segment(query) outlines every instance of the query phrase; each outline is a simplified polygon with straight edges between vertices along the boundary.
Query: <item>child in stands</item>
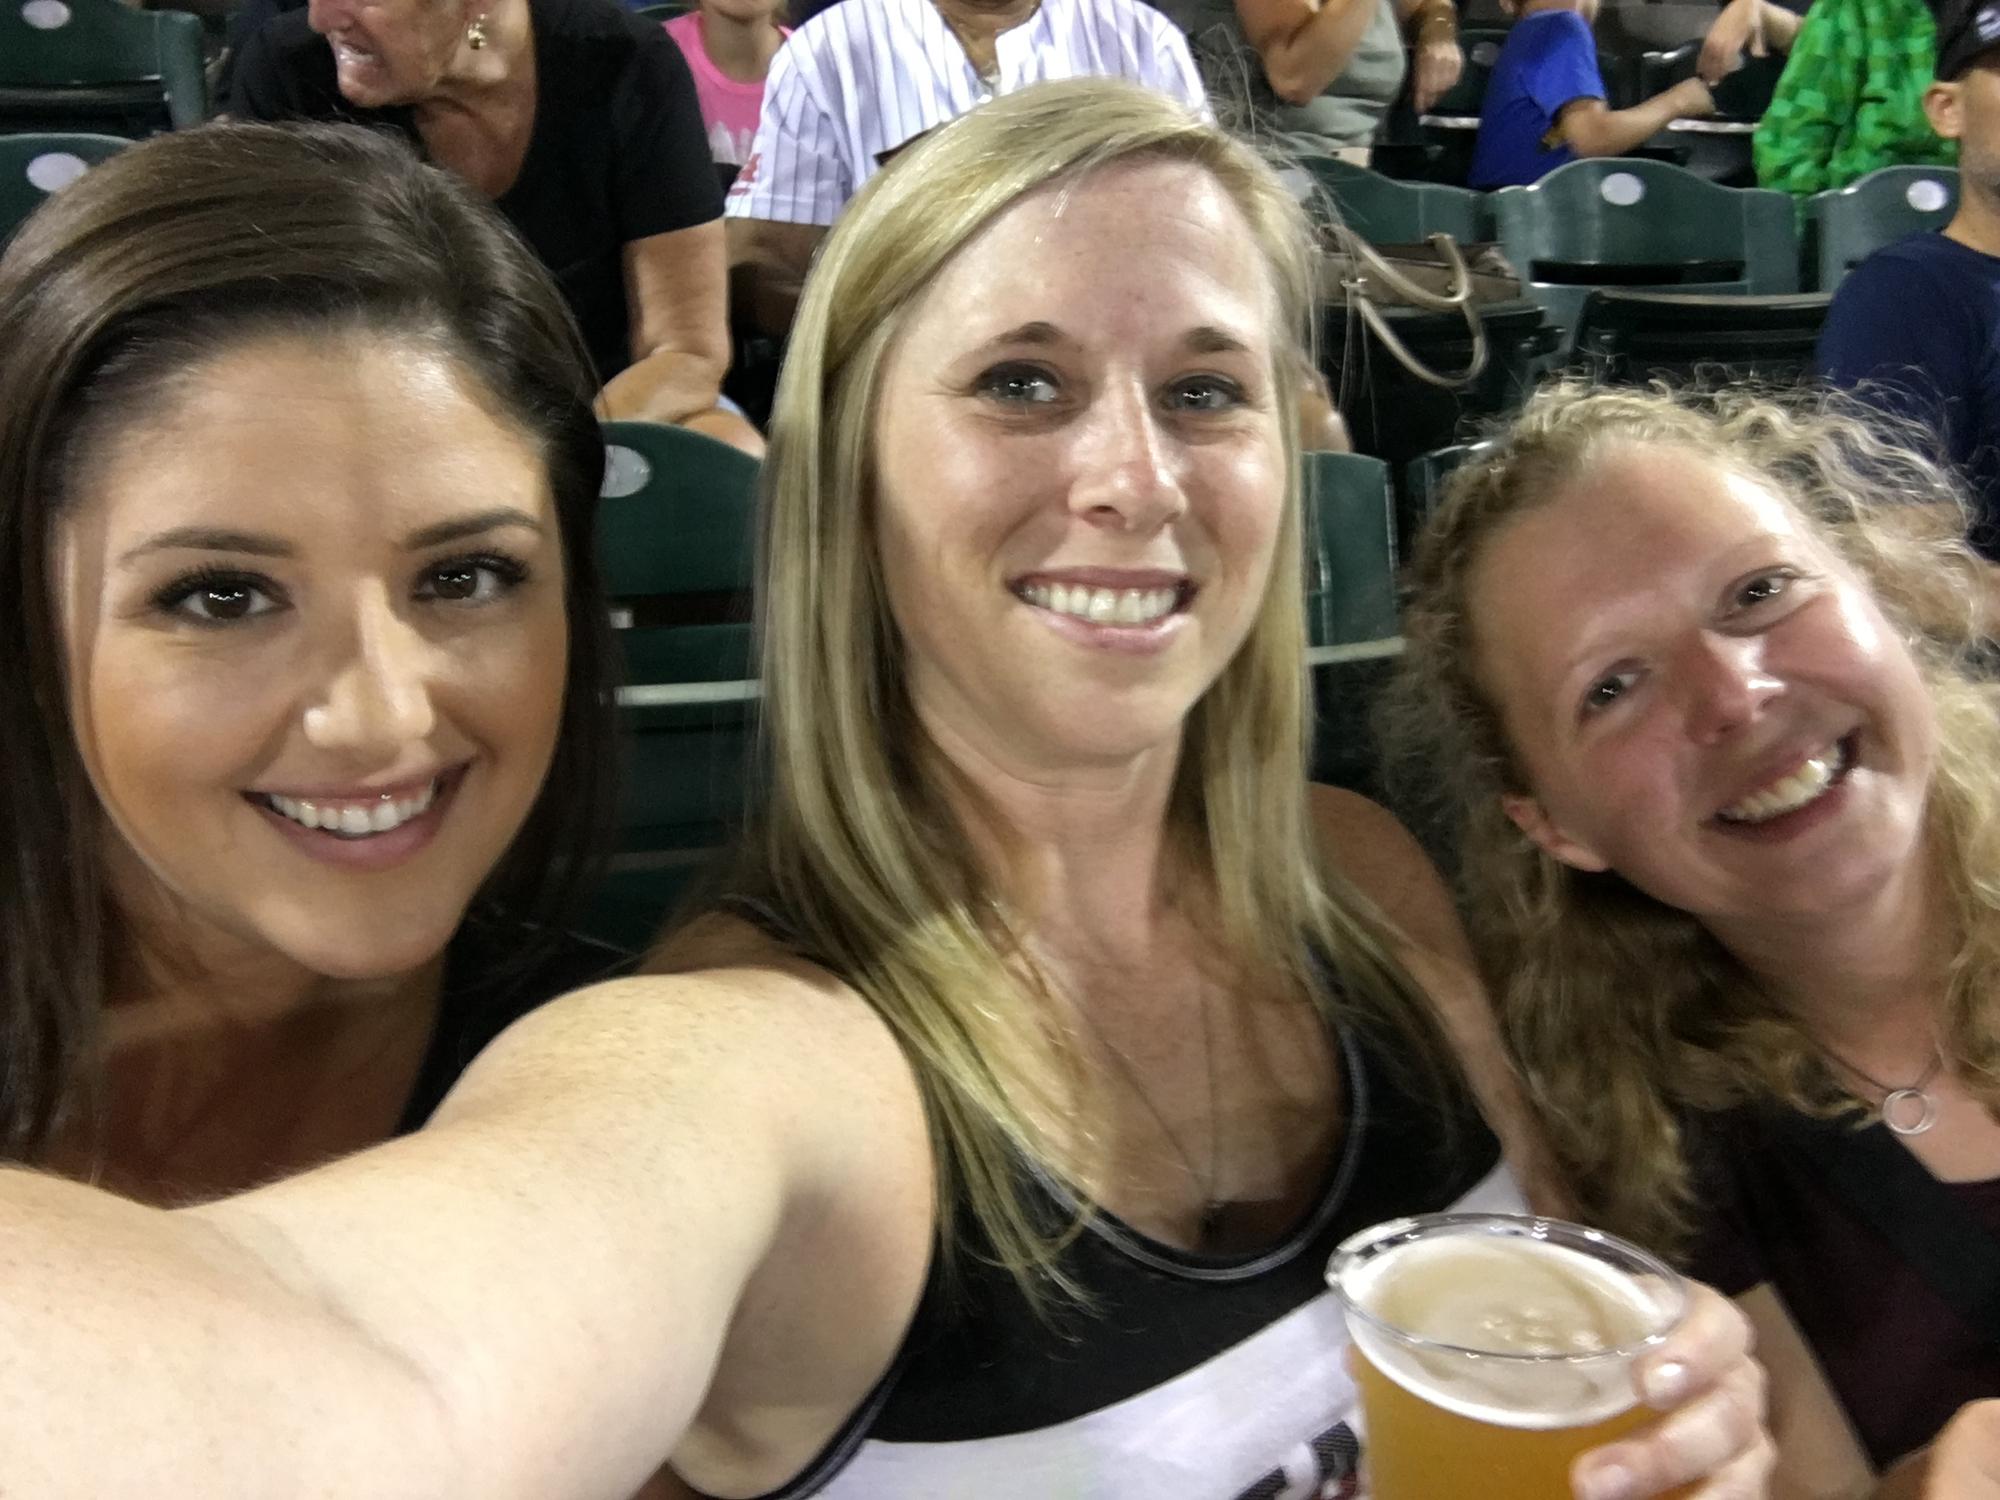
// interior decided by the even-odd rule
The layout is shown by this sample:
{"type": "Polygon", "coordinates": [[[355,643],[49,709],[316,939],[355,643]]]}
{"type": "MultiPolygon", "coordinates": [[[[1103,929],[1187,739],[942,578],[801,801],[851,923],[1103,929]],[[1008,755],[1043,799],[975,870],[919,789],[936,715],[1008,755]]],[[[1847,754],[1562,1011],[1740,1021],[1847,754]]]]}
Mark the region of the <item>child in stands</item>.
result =
{"type": "Polygon", "coordinates": [[[769,64],[790,29],[777,23],[783,0],[699,0],[698,7],[666,22],[665,29],[681,49],[694,76],[701,112],[723,188],[726,192],[747,157],[756,132],[769,64]]]}
{"type": "Polygon", "coordinates": [[[1579,156],[1613,156],[1632,150],[1676,119],[1706,117],[1716,108],[1708,86],[1692,77],[1633,107],[1615,110],[1608,107],[1593,31],[1599,0],[1502,0],[1516,21],[1495,63],[1486,94],[1468,184],[1480,189],[1529,184],[1579,156]]]}

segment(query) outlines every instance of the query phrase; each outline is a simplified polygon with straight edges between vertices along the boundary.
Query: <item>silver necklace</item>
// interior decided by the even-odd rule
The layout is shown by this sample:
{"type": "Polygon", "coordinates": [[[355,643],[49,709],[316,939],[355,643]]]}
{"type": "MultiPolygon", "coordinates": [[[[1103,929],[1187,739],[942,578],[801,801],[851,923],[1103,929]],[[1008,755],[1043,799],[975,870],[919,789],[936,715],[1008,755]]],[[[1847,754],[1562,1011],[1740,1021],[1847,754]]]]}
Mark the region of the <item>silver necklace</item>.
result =
{"type": "Polygon", "coordinates": [[[1920,1076],[1910,1084],[1899,1086],[1889,1084],[1875,1078],[1815,1039],[1815,1044],[1828,1059],[1874,1089],[1880,1096],[1878,1110],[1885,1125],[1894,1133],[1906,1137],[1924,1134],[1932,1128],[1938,1118],[1939,1104],[1928,1090],[1941,1071],[1944,1063],[1943,1050],[1935,1044],[1933,1057],[1920,1076]]]}
{"type": "Polygon", "coordinates": [[[1192,1157],[1142,1082],[1131,1060],[1107,1038],[1085,1004],[1075,1006],[1103,1051],[1108,1055],[1128,1088],[1140,1101],[1177,1157],[1191,1184],[1199,1191],[1202,1205],[1197,1220],[1196,1249],[1208,1249],[1217,1242],[1231,1205],[1217,1198],[1216,1187],[1219,1175],[1220,1137],[1214,1041],[1209,998],[1204,990],[1200,998],[1210,1131],[1207,1173],[1196,1170],[1192,1157]]]}

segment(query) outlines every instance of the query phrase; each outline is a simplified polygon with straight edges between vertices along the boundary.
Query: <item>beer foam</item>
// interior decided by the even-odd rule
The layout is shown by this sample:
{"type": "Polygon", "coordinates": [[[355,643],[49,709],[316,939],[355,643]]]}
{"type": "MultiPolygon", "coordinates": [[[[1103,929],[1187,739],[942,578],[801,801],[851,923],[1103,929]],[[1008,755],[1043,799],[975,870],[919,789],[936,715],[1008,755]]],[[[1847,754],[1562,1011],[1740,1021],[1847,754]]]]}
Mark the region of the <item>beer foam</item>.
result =
{"type": "Polygon", "coordinates": [[[1585,1254],[1541,1241],[1501,1236],[1456,1235],[1413,1242],[1381,1254],[1346,1277],[1347,1294],[1366,1314],[1426,1342],[1412,1345],[1358,1319],[1349,1322],[1361,1353],[1383,1374],[1434,1405],[1480,1421],[1514,1427],[1553,1428],[1594,1424],[1636,1404],[1628,1361],[1612,1353],[1660,1331],[1668,1315],[1656,1290],[1585,1254]]]}

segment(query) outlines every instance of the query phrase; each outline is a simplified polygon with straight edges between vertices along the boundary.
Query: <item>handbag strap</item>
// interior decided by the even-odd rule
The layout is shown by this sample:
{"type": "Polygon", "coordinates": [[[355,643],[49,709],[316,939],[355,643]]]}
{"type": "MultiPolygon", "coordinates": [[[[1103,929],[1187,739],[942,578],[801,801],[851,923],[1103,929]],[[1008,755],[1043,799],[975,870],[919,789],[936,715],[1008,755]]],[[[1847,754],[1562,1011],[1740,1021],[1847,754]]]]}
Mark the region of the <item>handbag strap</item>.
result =
{"type": "Polygon", "coordinates": [[[1879,1123],[1857,1131],[1843,1121],[1823,1121],[1788,1112],[1770,1121],[1777,1139],[1809,1163],[1817,1175],[1868,1225],[1907,1260],[1933,1289],[1986,1339],[2000,1345],[2000,1242],[1960,1199],[1879,1123]]]}
{"type": "Polygon", "coordinates": [[[1331,226],[1345,249],[1364,268],[1409,303],[1429,311],[1458,313],[1467,324],[1471,345],[1466,369],[1456,374],[1434,371],[1417,358],[1396,334],[1370,294],[1365,277],[1355,276],[1342,282],[1352,308],[1383,346],[1412,376],[1432,385],[1454,390],[1471,382],[1484,370],[1488,355],[1486,331],[1472,299],[1472,278],[1455,241],[1449,234],[1435,233],[1428,237],[1451,276],[1451,291],[1438,295],[1406,278],[1370,244],[1341,223],[1331,226]]]}

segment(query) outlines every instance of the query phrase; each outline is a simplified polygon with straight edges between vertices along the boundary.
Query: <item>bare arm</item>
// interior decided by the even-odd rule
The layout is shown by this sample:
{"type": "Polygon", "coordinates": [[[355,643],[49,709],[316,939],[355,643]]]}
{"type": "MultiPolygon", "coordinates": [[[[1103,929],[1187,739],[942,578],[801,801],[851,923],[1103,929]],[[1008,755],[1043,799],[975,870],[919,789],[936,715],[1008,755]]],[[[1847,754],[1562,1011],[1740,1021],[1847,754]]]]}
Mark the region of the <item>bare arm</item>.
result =
{"type": "Polygon", "coordinates": [[[1633,149],[1677,119],[1705,117],[1714,114],[1714,103],[1706,85],[1692,77],[1639,104],[1623,110],[1610,110],[1602,99],[1577,99],[1562,108],[1556,127],[1565,142],[1583,157],[1617,156],[1633,149]]]}
{"type": "Polygon", "coordinates": [[[876,1260],[893,1249],[868,1222],[929,1188],[920,1109],[896,1048],[857,1000],[770,974],[724,980],[627,980],[573,996],[527,1018],[484,1054],[426,1131],[303,1177],[189,1212],[153,1213],[89,1189],[17,1173],[0,1174],[0,1489],[48,1500],[127,1494],[520,1500],[631,1496],[701,1416],[747,1285],[775,1272],[831,1309],[873,1301],[876,1260]]]}
{"type": "Polygon", "coordinates": [[[1740,66],[1745,54],[1762,57],[1772,52],[1789,53],[1799,26],[1799,15],[1767,0],[1730,0],[1705,34],[1696,73],[1712,86],[1740,66]]]}
{"type": "Polygon", "coordinates": [[[1258,55],[1270,87],[1278,97],[1292,104],[1304,104],[1319,96],[1344,71],[1382,0],[1328,0],[1316,5],[1307,0],[1236,0],[1237,12],[1246,40],[1258,55]]]}
{"type": "Polygon", "coordinates": [[[623,250],[624,279],[630,326],[632,364],[606,384],[600,400],[603,414],[612,419],[639,419],[670,423],[714,406],[730,357],[727,311],[727,271],[724,230],[719,220],[626,243],[623,250]]]}
{"type": "Polygon", "coordinates": [[[1454,0],[1395,0],[1397,12],[1412,53],[1412,105],[1418,114],[1428,113],[1436,101],[1459,81],[1466,60],[1458,36],[1458,10],[1454,0]]]}

